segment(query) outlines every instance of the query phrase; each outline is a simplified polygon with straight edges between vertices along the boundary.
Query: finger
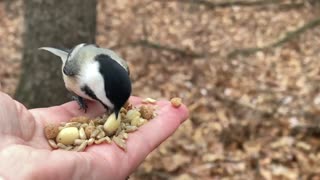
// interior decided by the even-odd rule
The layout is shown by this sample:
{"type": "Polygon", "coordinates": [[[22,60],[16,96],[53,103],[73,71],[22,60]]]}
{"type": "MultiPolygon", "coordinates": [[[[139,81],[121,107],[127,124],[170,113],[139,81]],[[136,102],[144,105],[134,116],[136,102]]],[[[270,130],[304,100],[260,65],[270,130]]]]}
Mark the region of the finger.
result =
{"type": "Polygon", "coordinates": [[[141,104],[142,99],[140,97],[132,96],[129,98],[129,102],[133,105],[135,106],[136,105],[141,104]]]}
{"type": "MultiPolygon", "coordinates": [[[[61,105],[47,108],[43,108],[31,109],[30,111],[33,115],[38,116],[40,115],[42,120],[44,120],[46,124],[47,123],[58,123],[67,121],[73,117],[81,116],[85,116],[91,118],[93,118],[101,115],[106,112],[105,108],[99,103],[95,101],[86,101],[88,108],[86,112],[85,112],[81,109],[79,109],[79,105],[74,101],[72,101],[61,105]]],[[[130,97],[130,101],[132,104],[136,104],[141,102],[141,99],[137,97],[130,97]]]]}
{"type": "Polygon", "coordinates": [[[8,95],[4,93],[0,92],[0,124],[2,124],[1,129],[0,127],[0,132],[5,134],[9,134],[16,133],[13,135],[19,135],[22,133],[17,129],[20,128],[20,123],[18,118],[17,115],[19,111],[15,105],[15,104],[12,98],[8,95]]]}
{"type": "Polygon", "coordinates": [[[86,103],[88,104],[88,108],[86,113],[81,109],[79,109],[79,105],[76,102],[72,101],[59,106],[56,106],[47,108],[43,108],[31,109],[30,112],[36,117],[47,123],[58,123],[67,121],[73,117],[82,116],[91,117],[95,117],[102,114],[105,110],[102,105],[99,104],[101,103],[93,102],[93,101],[86,103]]]}
{"type": "Polygon", "coordinates": [[[99,157],[105,157],[110,164],[111,164],[117,169],[121,170],[120,174],[127,174],[123,172],[127,172],[129,174],[143,161],[150,152],[154,150],[157,146],[174,133],[174,132],[183,121],[187,119],[188,115],[188,112],[185,106],[183,105],[179,108],[175,108],[171,106],[170,102],[166,101],[162,101],[158,103],[163,105],[158,112],[158,116],[141,127],[134,133],[130,133],[129,137],[127,141],[127,153],[121,150],[113,144],[103,144],[96,146],[90,146],[87,150],[87,152],[91,152],[99,157]]]}

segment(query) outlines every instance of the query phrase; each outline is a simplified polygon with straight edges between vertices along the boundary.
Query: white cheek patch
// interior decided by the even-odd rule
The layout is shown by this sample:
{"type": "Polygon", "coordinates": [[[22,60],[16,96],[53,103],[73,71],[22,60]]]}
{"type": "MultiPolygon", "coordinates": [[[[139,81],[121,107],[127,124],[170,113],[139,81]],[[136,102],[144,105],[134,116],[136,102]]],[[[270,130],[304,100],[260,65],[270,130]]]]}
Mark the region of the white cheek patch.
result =
{"type": "Polygon", "coordinates": [[[91,62],[85,65],[83,69],[80,73],[80,78],[81,86],[85,86],[86,85],[93,91],[97,98],[110,108],[113,109],[114,107],[110,100],[106,97],[104,80],[99,70],[99,66],[98,62],[94,61],[95,62],[91,62]]]}

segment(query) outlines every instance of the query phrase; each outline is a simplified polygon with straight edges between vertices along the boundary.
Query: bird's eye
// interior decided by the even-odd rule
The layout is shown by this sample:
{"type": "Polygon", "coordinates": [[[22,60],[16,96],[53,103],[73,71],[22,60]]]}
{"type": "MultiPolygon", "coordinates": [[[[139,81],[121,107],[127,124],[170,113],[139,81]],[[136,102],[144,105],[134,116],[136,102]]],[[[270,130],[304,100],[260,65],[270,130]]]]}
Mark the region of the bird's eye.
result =
{"type": "Polygon", "coordinates": [[[64,67],[63,69],[63,73],[67,75],[68,73],[67,69],[64,67]]]}
{"type": "Polygon", "coordinates": [[[63,68],[63,73],[67,75],[67,71],[66,68],[63,68]]]}
{"type": "Polygon", "coordinates": [[[68,76],[73,76],[74,74],[74,72],[69,68],[64,67],[63,69],[63,73],[68,76]]]}

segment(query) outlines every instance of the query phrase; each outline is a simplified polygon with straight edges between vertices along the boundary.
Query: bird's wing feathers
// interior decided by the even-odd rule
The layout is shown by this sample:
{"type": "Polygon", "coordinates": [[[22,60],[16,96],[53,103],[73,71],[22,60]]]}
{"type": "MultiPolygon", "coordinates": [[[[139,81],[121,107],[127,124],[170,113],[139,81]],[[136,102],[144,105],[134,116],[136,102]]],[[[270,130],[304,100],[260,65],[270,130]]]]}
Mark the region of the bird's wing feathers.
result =
{"type": "Polygon", "coordinates": [[[68,50],[64,50],[50,47],[42,47],[38,49],[43,50],[45,50],[50,52],[54,54],[55,54],[55,55],[60,57],[63,63],[63,65],[66,61],[69,53],[68,50]]]}

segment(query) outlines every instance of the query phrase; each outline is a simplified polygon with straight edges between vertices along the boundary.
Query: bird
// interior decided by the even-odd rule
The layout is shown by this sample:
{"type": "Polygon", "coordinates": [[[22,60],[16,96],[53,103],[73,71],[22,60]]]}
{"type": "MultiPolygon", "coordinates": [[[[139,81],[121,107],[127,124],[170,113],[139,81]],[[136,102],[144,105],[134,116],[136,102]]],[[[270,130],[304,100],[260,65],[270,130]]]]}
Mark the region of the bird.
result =
{"type": "Polygon", "coordinates": [[[117,120],[121,108],[126,103],[130,96],[132,90],[129,67],[126,61],[120,57],[112,50],[105,48],[101,48],[95,44],[80,43],[71,49],[62,49],[50,47],[40,47],[39,50],[45,50],[59,57],[62,61],[62,73],[65,86],[67,90],[74,94],[73,98],[77,101],[81,110],[82,108],[86,112],[88,107],[85,99],[96,101],[102,104],[109,113],[114,112],[117,120]]]}

